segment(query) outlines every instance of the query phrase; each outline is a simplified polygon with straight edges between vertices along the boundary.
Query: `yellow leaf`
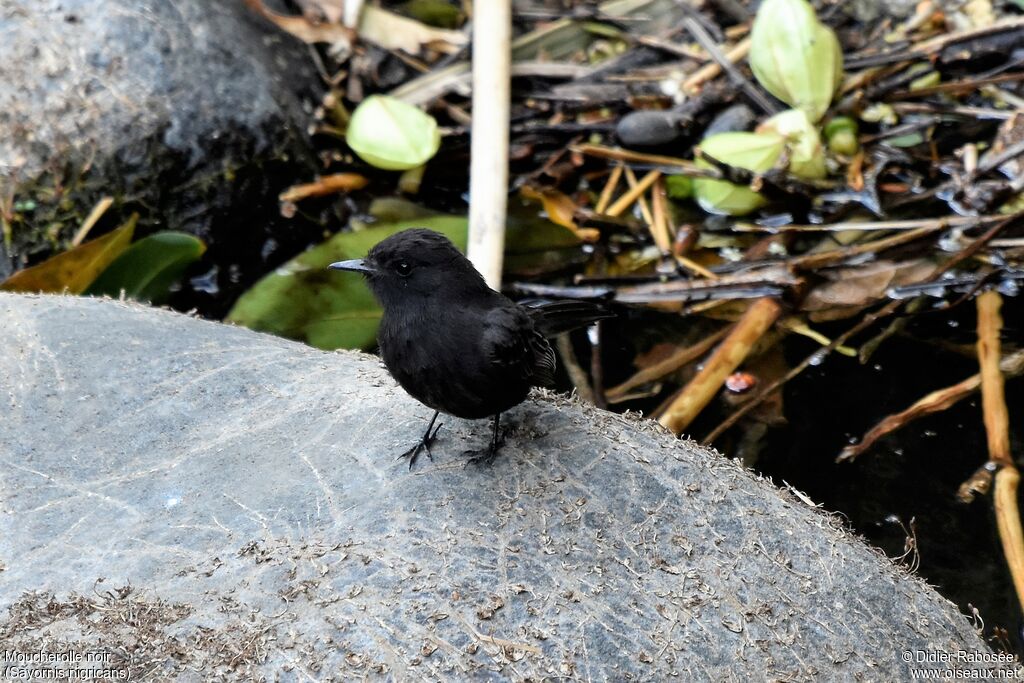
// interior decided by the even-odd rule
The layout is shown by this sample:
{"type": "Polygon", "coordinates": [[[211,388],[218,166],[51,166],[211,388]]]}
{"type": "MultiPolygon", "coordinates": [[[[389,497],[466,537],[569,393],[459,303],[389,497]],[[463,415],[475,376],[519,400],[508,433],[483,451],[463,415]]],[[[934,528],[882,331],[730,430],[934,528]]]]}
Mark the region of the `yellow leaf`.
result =
{"type": "Polygon", "coordinates": [[[548,219],[556,224],[569,229],[582,241],[593,242],[600,238],[600,234],[598,230],[590,228],[579,228],[574,219],[577,206],[570,197],[557,190],[549,188],[536,188],[525,184],[520,190],[520,194],[525,198],[541,202],[548,219]]]}
{"type": "Polygon", "coordinates": [[[0,290],[30,293],[62,293],[79,294],[85,291],[89,286],[131,243],[138,215],[134,213],[125,224],[110,233],[55,256],[37,265],[17,272],[0,284],[0,290]]]}

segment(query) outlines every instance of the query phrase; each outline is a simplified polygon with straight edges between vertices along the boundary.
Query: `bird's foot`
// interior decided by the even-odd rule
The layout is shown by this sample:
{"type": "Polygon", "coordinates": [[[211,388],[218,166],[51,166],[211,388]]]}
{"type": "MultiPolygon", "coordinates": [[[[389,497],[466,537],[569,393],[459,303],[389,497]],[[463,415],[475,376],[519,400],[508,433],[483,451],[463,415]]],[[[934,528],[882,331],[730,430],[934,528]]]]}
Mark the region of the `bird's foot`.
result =
{"type": "Polygon", "coordinates": [[[444,423],[440,423],[431,431],[429,426],[427,431],[416,445],[398,456],[398,459],[408,458],[408,464],[410,471],[414,464],[421,453],[425,452],[430,460],[433,461],[431,447],[436,439],[438,432],[444,423]]]}
{"type": "Polygon", "coordinates": [[[491,442],[487,448],[476,450],[466,450],[463,454],[469,457],[467,464],[482,466],[489,465],[493,462],[499,450],[505,443],[505,432],[503,431],[496,439],[491,442]]]}

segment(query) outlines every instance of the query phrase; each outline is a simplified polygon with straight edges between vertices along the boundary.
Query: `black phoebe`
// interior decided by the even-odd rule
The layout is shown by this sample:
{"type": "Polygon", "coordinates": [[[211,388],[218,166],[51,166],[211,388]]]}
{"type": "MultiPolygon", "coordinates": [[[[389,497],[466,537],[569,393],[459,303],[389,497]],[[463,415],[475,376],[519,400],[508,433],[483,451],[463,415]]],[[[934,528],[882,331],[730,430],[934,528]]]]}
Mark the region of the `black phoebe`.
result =
{"type": "Polygon", "coordinates": [[[366,258],[333,263],[329,268],[362,273],[384,312],[377,335],[380,353],[390,373],[409,394],[436,411],[419,443],[400,456],[409,458],[410,469],[422,450],[432,458],[430,449],[441,426],[433,427],[440,412],[471,420],[494,416],[490,447],[471,461],[489,461],[501,446],[499,414],[524,401],[531,387],[553,385],[556,355],[544,335],[556,335],[611,316],[602,306],[587,302],[568,301],[536,302],[523,307],[490,288],[471,263],[445,236],[427,229],[410,229],[392,235],[373,247],[366,258]]]}

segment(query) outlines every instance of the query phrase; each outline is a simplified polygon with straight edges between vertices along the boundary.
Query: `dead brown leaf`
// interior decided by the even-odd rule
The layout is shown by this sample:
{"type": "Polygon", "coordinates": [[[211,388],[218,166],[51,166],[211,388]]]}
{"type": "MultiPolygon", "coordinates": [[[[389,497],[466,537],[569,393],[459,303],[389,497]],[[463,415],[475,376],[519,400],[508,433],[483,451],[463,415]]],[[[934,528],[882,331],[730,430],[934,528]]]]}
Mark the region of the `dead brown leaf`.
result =
{"type": "Polygon", "coordinates": [[[424,46],[445,52],[453,52],[467,43],[468,39],[465,33],[431,27],[417,21],[368,4],[362,8],[357,27],[353,30],[344,24],[344,5],[336,0],[314,0],[304,3],[305,14],[301,16],[282,15],[267,9],[260,0],[245,0],[246,4],[253,10],[274,23],[283,30],[308,43],[349,44],[357,37],[389,50],[401,50],[410,54],[417,54],[424,46]]]}
{"type": "Polygon", "coordinates": [[[842,307],[861,307],[866,306],[884,297],[889,288],[922,281],[930,276],[934,271],[935,265],[927,259],[914,259],[906,261],[881,260],[870,264],[824,270],[820,273],[828,280],[813,289],[805,299],[801,308],[805,311],[821,311],[842,307]]]}

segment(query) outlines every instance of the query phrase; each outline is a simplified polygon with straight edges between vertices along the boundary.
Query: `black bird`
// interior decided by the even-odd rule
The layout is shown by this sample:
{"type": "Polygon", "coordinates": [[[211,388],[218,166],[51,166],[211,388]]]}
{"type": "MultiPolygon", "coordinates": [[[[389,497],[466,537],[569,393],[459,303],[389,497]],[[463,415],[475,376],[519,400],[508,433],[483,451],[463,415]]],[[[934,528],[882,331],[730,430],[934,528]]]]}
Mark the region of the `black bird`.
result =
{"type": "Polygon", "coordinates": [[[556,360],[546,336],[556,335],[611,316],[606,309],[594,303],[573,301],[536,302],[525,307],[491,289],[466,257],[444,236],[428,229],[410,229],[392,235],[373,247],[366,258],[332,263],[329,268],[362,273],[384,312],[377,335],[380,353],[390,373],[409,394],[436,411],[419,443],[400,456],[409,458],[410,468],[423,450],[432,458],[430,449],[441,426],[433,427],[440,412],[469,420],[493,416],[493,430],[489,449],[474,456],[473,461],[490,461],[502,443],[499,433],[500,414],[523,401],[532,386],[552,386],[556,360]]]}

